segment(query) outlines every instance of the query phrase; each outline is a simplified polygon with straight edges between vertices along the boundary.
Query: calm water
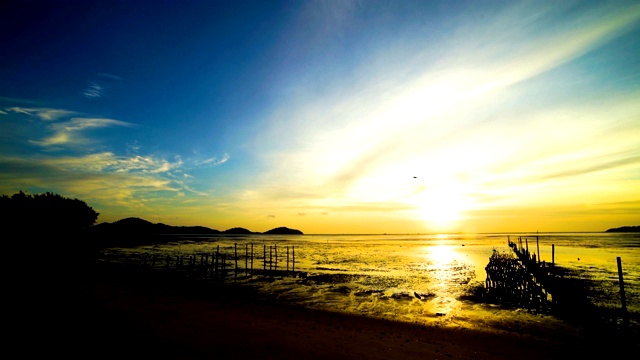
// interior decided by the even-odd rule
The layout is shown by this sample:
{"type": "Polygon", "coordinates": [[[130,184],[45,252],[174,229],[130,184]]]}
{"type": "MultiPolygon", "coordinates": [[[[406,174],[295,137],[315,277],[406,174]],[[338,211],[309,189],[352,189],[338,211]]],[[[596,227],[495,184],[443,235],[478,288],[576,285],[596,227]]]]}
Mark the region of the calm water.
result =
{"type": "Polygon", "coordinates": [[[462,296],[485,284],[485,268],[493,251],[511,252],[506,240],[528,244],[530,253],[539,253],[540,259],[574,271],[576,276],[595,281],[598,287],[590,300],[600,308],[621,309],[617,257],[621,257],[627,308],[632,315],[640,313],[640,234],[588,233],[536,233],[530,234],[458,234],[436,235],[271,235],[185,237],[164,245],[106,249],[104,257],[120,257],[137,258],[154,256],[160,259],[202,253],[214,254],[217,249],[228,254],[228,266],[235,266],[232,254],[238,253],[240,272],[236,277],[230,271],[228,280],[254,287],[260,291],[281,301],[314,308],[433,325],[475,328],[524,326],[555,327],[565,326],[561,320],[552,317],[520,310],[504,310],[497,306],[464,301],[462,296]],[[278,270],[287,268],[287,247],[289,251],[289,269],[293,267],[293,254],[295,250],[295,269],[307,276],[285,276],[267,281],[262,277],[245,275],[244,266],[252,267],[245,255],[250,253],[253,245],[254,269],[263,269],[263,254],[275,245],[278,250],[278,270]]]}

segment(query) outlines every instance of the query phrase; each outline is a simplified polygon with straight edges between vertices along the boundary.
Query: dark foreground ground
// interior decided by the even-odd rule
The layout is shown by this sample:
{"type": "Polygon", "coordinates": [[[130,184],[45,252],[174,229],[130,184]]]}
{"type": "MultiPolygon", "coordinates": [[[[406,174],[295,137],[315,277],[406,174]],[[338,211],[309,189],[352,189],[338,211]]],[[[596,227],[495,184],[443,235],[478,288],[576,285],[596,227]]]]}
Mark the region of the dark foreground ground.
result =
{"type": "Polygon", "coordinates": [[[515,332],[478,331],[415,325],[287,306],[264,299],[245,288],[229,286],[194,286],[185,281],[136,273],[116,268],[102,268],[62,278],[57,274],[44,275],[40,283],[27,287],[22,283],[13,284],[6,316],[7,350],[21,358],[62,356],[75,359],[128,358],[195,359],[462,359],[556,359],[579,358],[588,359],[625,357],[638,355],[640,338],[632,334],[587,332],[583,335],[528,333],[526,328],[515,332]]]}

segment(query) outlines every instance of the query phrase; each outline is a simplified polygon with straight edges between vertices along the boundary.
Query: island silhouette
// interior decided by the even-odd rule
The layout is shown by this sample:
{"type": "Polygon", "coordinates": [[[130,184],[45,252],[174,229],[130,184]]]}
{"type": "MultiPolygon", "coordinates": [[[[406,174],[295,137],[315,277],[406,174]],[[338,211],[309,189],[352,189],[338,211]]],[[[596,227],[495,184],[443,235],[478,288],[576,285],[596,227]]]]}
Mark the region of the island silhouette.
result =
{"type": "Polygon", "coordinates": [[[303,231],[286,227],[277,227],[264,232],[257,232],[241,227],[234,227],[223,231],[202,226],[174,226],[161,223],[153,223],[147,220],[136,217],[129,217],[111,223],[105,222],[89,227],[86,231],[86,235],[91,238],[101,247],[124,246],[136,246],[144,244],[157,243],[161,243],[172,240],[176,236],[192,236],[194,237],[224,235],[303,235],[303,231]]]}

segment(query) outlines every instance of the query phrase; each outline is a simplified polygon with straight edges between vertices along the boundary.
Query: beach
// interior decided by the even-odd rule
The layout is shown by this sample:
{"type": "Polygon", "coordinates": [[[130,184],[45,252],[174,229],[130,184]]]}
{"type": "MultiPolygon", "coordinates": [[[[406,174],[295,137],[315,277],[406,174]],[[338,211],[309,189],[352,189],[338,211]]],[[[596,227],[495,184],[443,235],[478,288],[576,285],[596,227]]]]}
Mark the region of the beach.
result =
{"type": "Polygon", "coordinates": [[[542,332],[527,327],[498,330],[494,328],[474,329],[419,325],[336,312],[321,311],[269,301],[245,287],[226,286],[205,288],[180,281],[104,269],[71,286],[73,296],[60,298],[59,308],[50,310],[58,315],[46,322],[53,328],[39,327],[47,346],[39,347],[50,355],[56,354],[74,358],[128,358],[215,359],[240,358],[297,359],[534,359],[617,357],[627,351],[637,351],[637,345],[628,339],[587,333],[546,330],[542,332]]]}
{"type": "MultiPolygon", "coordinates": [[[[639,352],[637,326],[622,329],[617,323],[587,323],[591,316],[577,312],[578,317],[568,321],[560,315],[520,308],[511,308],[466,298],[482,278],[488,255],[502,244],[502,237],[425,238],[421,237],[269,237],[189,239],[158,246],[112,249],[97,255],[96,261],[85,261],[82,266],[68,258],[68,268],[56,270],[57,260],[43,273],[26,275],[15,288],[17,316],[8,325],[17,345],[34,340],[38,346],[18,346],[22,354],[37,356],[61,355],[70,358],[144,358],[203,359],[248,358],[311,359],[318,358],[353,359],[507,359],[614,358],[628,352],[639,352]],[[214,256],[209,256],[208,277],[189,275],[186,265],[190,257],[194,264],[202,264],[200,256],[185,256],[185,267],[176,268],[176,256],[236,251],[236,243],[244,240],[248,250],[255,241],[256,257],[227,257],[227,270],[213,277],[214,256]],[[263,250],[273,241],[285,256],[279,259],[281,268],[290,272],[270,272],[263,250]],[[296,263],[287,264],[285,247],[290,247],[292,259],[295,244],[296,263]],[[167,265],[165,254],[174,260],[167,265]]],[[[611,282],[611,271],[602,272],[598,263],[601,251],[608,260],[612,249],[625,257],[629,309],[636,308],[635,240],[623,248],[612,247],[604,240],[592,241],[590,234],[585,244],[604,244],[598,248],[581,246],[574,249],[554,237],[557,248],[556,258],[571,266],[570,258],[582,257],[574,262],[599,276],[607,283],[611,282]]]]}

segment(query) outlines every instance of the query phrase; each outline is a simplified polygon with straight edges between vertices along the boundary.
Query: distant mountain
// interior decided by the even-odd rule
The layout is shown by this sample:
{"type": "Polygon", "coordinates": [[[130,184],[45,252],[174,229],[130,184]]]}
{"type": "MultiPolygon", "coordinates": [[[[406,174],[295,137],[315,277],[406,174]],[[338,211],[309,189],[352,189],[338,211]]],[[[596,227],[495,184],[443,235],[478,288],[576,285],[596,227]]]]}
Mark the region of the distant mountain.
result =
{"type": "Polygon", "coordinates": [[[221,233],[226,234],[241,234],[239,235],[246,234],[258,234],[260,233],[256,233],[244,228],[239,227],[235,227],[224,231],[221,233]]]}
{"type": "Polygon", "coordinates": [[[640,232],[640,226],[622,226],[624,227],[612,228],[605,231],[607,232],[640,232]]]}
{"type": "Polygon", "coordinates": [[[268,234],[289,235],[303,235],[303,232],[299,230],[295,229],[291,229],[286,227],[278,227],[264,232],[264,234],[268,234]]]}
{"type": "Polygon", "coordinates": [[[134,217],[130,217],[111,223],[102,223],[92,226],[87,230],[87,234],[92,237],[97,238],[103,246],[130,246],[144,244],[161,242],[159,236],[170,235],[248,235],[255,234],[302,235],[303,233],[299,230],[282,227],[274,228],[263,233],[257,232],[253,232],[245,228],[237,227],[222,231],[201,226],[172,226],[160,223],[155,224],[143,219],[134,217]]]}
{"type": "Polygon", "coordinates": [[[220,234],[220,231],[200,226],[172,226],[160,223],[155,224],[143,219],[132,217],[119,220],[113,223],[102,223],[91,227],[88,231],[90,234],[101,235],[148,235],[171,234],[220,234]]]}

